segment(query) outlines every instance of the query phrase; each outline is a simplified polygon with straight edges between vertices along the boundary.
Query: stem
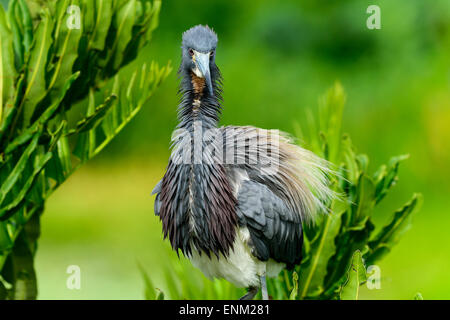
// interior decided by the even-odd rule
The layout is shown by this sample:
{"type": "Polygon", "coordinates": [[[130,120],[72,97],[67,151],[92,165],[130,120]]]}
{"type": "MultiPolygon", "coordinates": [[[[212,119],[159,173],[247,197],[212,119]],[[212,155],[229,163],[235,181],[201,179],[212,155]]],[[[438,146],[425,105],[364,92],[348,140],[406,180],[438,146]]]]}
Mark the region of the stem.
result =
{"type": "Polygon", "coordinates": [[[309,287],[311,281],[317,266],[323,247],[324,247],[325,239],[327,235],[329,227],[331,221],[331,217],[327,215],[326,220],[325,226],[320,241],[319,246],[316,252],[312,262],[312,266],[308,275],[305,283],[300,297],[302,299],[307,295],[309,287]]]}
{"type": "Polygon", "coordinates": [[[11,252],[6,261],[1,274],[6,281],[12,285],[12,289],[8,290],[7,298],[17,300],[33,300],[37,298],[37,283],[36,274],[34,268],[34,258],[37,248],[37,243],[40,233],[40,215],[43,211],[43,207],[41,207],[33,215],[19,234],[15,242],[11,252]]]}

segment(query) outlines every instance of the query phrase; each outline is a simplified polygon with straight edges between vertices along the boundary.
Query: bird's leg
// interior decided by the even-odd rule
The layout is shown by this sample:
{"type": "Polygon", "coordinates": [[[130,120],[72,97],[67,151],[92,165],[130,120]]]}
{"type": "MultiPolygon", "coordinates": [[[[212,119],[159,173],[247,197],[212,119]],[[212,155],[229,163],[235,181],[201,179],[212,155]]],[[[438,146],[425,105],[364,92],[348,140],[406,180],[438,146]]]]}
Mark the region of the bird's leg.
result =
{"type": "Polygon", "coordinates": [[[256,287],[249,287],[247,293],[238,300],[252,300],[258,292],[258,288],[256,287]]]}
{"type": "Polygon", "coordinates": [[[266,279],[265,275],[261,276],[260,277],[261,285],[262,299],[265,300],[269,300],[268,295],[267,287],[266,283],[266,279]]]}

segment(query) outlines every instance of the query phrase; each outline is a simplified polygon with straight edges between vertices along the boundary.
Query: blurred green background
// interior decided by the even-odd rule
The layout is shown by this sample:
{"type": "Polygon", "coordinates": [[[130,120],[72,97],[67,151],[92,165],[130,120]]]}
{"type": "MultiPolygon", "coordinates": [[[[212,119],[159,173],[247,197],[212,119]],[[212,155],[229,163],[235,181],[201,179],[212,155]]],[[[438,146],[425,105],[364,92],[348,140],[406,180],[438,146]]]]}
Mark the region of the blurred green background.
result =
{"type": "MultiPolygon", "coordinates": [[[[412,299],[417,291],[426,299],[450,299],[450,234],[450,147],[450,1],[389,0],[381,1],[351,0],[260,1],[256,2],[231,0],[191,1],[164,1],[157,30],[151,46],[142,51],[137,61],[123,71],[128,72],[145,61],[155,60],[163,64],[170,59],[177,68],[179,62],[181,33],[195,24],[208,24],[220,35],[216,61],[224,76],[224,109],[221,124],[252,125],[295,133],[295,121],[304,126],[306,109],[316,110],[318,97],[338,79],[347,91],[347,103],[344,114],[344,131],[350,134],[359,152],[369,154],[373,171],[393,155],[409,153],[411,158],[401,165],[399,183],[375,213],[375,220],[384,221],[416,191],[424,193],[424,206],[414,218],[413,227],[380,265],[382,280],[381,290],[363,289],[362,299],[412,299]],[[367,6],[377,4],[381,9],[381,30],[367,30],[367,6]]],[[[102,154],[73,175],[50,199],[42,219],[42,235],[36,263],[41,299],[143,299],[144,283],[137,264],[142,265],[158,287],[164,289],[163,275],[176,255],[162,238],[160,222],[153,214],[153,198],[149,195],[155,183],[162,177],[168,159],[170,134],[176,124],[177,76],[174,71],[140,114],[102,154]],[[66,286],[68,265],[78,265],[81,269],[81,290],[69,290],[66,286]]]]}

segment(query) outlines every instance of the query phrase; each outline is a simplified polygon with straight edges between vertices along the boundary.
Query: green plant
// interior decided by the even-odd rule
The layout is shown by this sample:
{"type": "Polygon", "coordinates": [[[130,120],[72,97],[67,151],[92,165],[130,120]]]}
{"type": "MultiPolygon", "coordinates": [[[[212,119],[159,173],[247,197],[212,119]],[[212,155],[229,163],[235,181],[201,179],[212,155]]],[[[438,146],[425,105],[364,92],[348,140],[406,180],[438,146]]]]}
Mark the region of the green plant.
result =
{"type": "MultiPolygon", "coordinates": [[[[333,189],[342,196],[329,204],[330,213],[323,216],[314,226],[305,226],[305,234],[302,264],[291,271],[284,270],[277,278],[268,280],[268,292],[275,299],[359,299],[359,286],[366,281],[366,266],[373,265],[387,254],[411,224],[411,216],[420,206],[421,194],[414,194],[411,200],[395,212],[390,223],[384,226],[376,227],[372,219],[374,209],[397,182],[399,165],[407,156],[393,157],[387,165],[383,165],[372,175],[368,170],[368,156],[361,154],[357,154],[348,135],[341,133],[342,115],[346,97],[341,86],[337,82],[319,102],[318,121],[309,113],[308,135],[298,130],[297,135],[308,142],[307,147],[335,165],[339,174],[333,179],[333,189]]],[[[169,267],[174,269],[179,279],[166,281],[170,298],[202,298],[235,299],[239,297],[240,290],[223,290],[230,285],[222,281],[207,282],[193,281],[192,276],[186,277],[187,273],[192,274],[192,268],[183,261],[181,269],[175,262],[169,267]],[[180,284],[171,286],[170,282],[180,284]]]]}
{"type": "Polygon", "coordinates": [[[157,27],[161,2],[156,0],[152,3],[144,0],[59,0],[40,1],[10,0],[7,13],[0,5],[0,236],[0,298],[19,299],[37,298],[36,278],[33,265],[39,234],[39,219],[44,209],[45,199],[84,163],[99,153],[123,128],[138,112],[171,70],[170,65],[160,68],[153,62],[136,70],[125,82],[118,72],[136,57],[140,49],[150,41],[153,30],[157,27]],[[71,4],[79,7],[80,29],[69,27],[68,19],[78,12],[69,10],[71,4]]]}

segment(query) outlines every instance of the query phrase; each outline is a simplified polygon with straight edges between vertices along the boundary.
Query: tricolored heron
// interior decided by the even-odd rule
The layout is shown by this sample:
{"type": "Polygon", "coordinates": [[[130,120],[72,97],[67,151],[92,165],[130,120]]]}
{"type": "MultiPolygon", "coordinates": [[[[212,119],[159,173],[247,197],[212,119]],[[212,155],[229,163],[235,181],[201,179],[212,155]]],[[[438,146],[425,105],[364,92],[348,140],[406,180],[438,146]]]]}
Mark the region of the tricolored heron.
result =
{"type": "Polygon", "coordinates": [[[172,138],[172,151],[165,175],[155,188],[155,214],[161,218],[164,238],[169,237],[173,250],[181,252],[208,277],[224,278],[237,286],[249,288],[243,299],[252,299],[261,287],[263,299],[267,299],[266,276],[276,276],[284,267],[291,268],[300,263],[303,243],[303,224],[313,220],[320,212],[324,212],[326,204],[334,195],[328,185],[329,164],[309,151],[292,143],[288,136],[275,130],[265,130],[249,126],[233,126],[217,127],[221,110],[221,74],[215,62],[216,56],[217,36],[210,27],[198,25],[184,32],[182,39],[182,56],[179,74],[181,78],[180,89],[181,100],[178,109],[178,125],[172,138]]]}

